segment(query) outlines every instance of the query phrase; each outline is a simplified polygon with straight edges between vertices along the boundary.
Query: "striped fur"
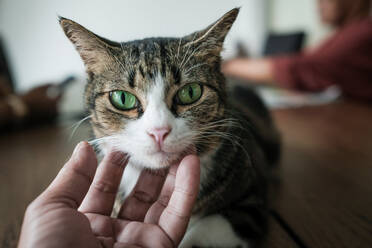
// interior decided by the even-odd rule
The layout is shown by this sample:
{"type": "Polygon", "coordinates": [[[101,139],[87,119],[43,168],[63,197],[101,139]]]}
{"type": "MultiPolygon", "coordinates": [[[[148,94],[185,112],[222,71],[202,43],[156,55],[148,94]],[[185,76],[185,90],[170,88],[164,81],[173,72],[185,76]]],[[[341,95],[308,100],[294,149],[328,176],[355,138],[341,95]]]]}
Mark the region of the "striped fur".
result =
{"type": "MultiPolygon", "coordinates": [[[[131,154],[133,167],[147,167],[146,162],[141,163],[141,157],[135,158],[137,152],[129,153],[123,144],[123,133],[135,124],[139,128],[150,123],[140,123],[143,119],[153,115],[151,122],[156,122],[156,111],[153,100],[162,104],[163,111],[172,124],[181,127],[178,136],[184,134],[183,138],[175,138],[169,146],[180,147],[178,154],[181,158],[191,145],[196,148],[202,162],[202,173],[201,188],[194,211],[194,222],[190,224],[189,230],[181,247],[197,246],[202,247],[248,247],[248,243],[255,244],[265,232],[267,208],[266,199],[267,177],[271,164],[276,162],[279,150],[279,139],[268,112],[263,106],[261,101],[254,95],[249,99],[253,105],[261,108],[242,111],[233,104],[226,91],[225,79],[220,70],[220,55],[225,37],[235,20],[239,10],[234,8],[217,21],[205,29],[181,38],[152,38],[121,43],[112,42],[96,35],[71,20],[61,18],[60,23],[66,35],[74,44],[86,66],[88,78],[85,94],[86,105],[91,115],[91,122],[98,146],[104,152],[110,145],[131,154]],[[137,108],[127,111],[121,111],[114,108],[108,99],[109,92],[118,89],[130,92],[138,97],[139,103],[137,108]],[[198,82],[203,88],[202,98],[190,105],[179,105],[175,100],[176,93],[183,85],[198,82]],[[157,94],[163,99],[154,99],[148,96],[160,85],[162,93],[157,94]],[[231,239],[220,240],[219,232],[230,232],[231,239]],[[214,230],[206,236],[205,241],[200,235],[203,230],[214,230]],[[211,228],[207,225],[221,225],[221,230],[216,227],[211,228]],[[147,113],[152,109],[152,115],[147,113]]],[[[162,166],[169,166],[173,160],[162,160],[162,166]]],[[[137,146],[135,142],[126,146],[137,146]]]]}

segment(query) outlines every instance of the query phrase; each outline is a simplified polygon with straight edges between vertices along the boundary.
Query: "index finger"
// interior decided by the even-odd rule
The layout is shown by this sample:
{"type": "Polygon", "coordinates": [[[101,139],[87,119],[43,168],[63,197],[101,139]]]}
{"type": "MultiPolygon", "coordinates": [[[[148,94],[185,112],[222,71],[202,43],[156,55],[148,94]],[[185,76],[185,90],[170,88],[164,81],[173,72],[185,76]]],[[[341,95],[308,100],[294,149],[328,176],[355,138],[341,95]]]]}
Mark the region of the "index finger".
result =
{"type": "Polygon", "coordinates": [[[159,221],[159,225],[168,235],[176,246],[182,239],[186,230],[199,190],[200,178],[200,162],[198,157],[194,155],[189,155],[182,160],[177,171],[174,189],[168,204],[161,215],[159,221]]]}
{"type": "Polygon", "coordinates": [[[117,151],[111,151],[106,155],[101,163],[98,167],[96,174],[86,196],[83,201],[80,207],[79,206],[79,211],[86,213],[93,213],[105,215],[109,216],[111,214],[114,203],[118,189],[122,176],[124,169],[128,161],[127,155],[121,152],[117,151]]]}
{"type": "Polygon", "coordinates": [[[91,146],[86,142],[80,142],[76,147],[70,160],[67,162],[47,189],[38,199],[42,201],[47,201],[51,200],[63,203],[73,208],[77,208],[80,204],[87,192],[96,170],[97,162],[95,154],[91,146]]]}

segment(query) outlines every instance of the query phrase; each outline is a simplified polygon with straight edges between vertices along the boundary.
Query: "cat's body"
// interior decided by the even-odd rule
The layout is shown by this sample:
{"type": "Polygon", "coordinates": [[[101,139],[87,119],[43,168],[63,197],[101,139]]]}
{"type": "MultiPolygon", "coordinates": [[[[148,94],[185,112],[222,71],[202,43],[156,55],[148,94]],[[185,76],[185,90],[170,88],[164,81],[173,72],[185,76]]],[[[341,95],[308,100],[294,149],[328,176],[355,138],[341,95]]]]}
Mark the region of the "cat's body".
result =
{"type": "MultiPolygon", "coordinates": [[[[276,161],[279,155],[278,135],[272,125],[268,113],[260,112],[260,117],[253,112],[243,112],[236,106],[227,107],[225,119],[232,119],[226,133],[231,134],[233,138],[225,138],[217,148],[209,153],[204,155],[200,158],[201,164],[201,189],[193,213],[194,214],[184,239],[179,247],[246,247],[250,244],[256,244],[265,233],[267,212],[266,195],[267,177],[270,172],[270,168],[276,161]]],[[[134,166],[129,171],[128,169],[122,179],[119,202],[124,201],[126,193],[131,192],[139,175],[141,170],[134,166]]],[[[245,99],[253,104],[262,104],[257,98],[245,99]]]]}
{"type": "Polygon", "coordinates": [[[124,174],[121,187],[122,195],[128,195],[133,187],[142,168],[159,169],[166,168],[190,152],[196,151],[201,160],[201,188],[188,230],[180,247],[248,247],[248,243],[254,243],[264,234],[267,209],[266,202],[267,175],[271,164],[277,159],[279,143],[276,131],[272,125],[270,116],[260,101],[254,95],[250,98],[252,105],[261,107],[244,113],[232,104],[226,91],[225,79],[220,71],[220,53],[224,39],[238,13],[238,9],[234,9],[206,29],[180,39],[174,38],[155,38],[123,43],[112,42],[95,35],[70,20],[62,19],[61,24],[66,34],[77,48],[86,65],[89,79],[86,89],[85,97],[88,109],[91,113],[92,125],[99,147],[104,153],[109,149],[115,148],[130,155],[129,167],[124,174]]]}

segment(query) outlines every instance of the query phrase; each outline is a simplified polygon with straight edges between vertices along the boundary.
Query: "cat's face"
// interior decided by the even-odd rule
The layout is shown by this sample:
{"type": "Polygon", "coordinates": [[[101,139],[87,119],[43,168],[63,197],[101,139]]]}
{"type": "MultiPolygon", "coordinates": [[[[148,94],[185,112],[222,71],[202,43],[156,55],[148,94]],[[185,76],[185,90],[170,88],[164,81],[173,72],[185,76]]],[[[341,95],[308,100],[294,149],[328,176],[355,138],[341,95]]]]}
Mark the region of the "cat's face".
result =
{"type": "Polygon", "coordinates": [[[129,153],[131,164],[149,168],[163,168],[171,165],[189,153],[196,152],[200,155],[213,150],[219,143],[219,137],[218,133],[224,129],[225,84],[223,76],[220,71],[220,53],[224,39],[238,13],[238,9],[234,9],[206,29],[182,38],[155,38],[123,43],[117,43],[106,40],[95,35],[81,26],[67,19],[61,19],[61,24],[66,34],[75,45],[85,63],[89,77],[85,95],[87,106],[91,114],[91,122],[99,145],[102,150],[114,149],[129,153]]]}

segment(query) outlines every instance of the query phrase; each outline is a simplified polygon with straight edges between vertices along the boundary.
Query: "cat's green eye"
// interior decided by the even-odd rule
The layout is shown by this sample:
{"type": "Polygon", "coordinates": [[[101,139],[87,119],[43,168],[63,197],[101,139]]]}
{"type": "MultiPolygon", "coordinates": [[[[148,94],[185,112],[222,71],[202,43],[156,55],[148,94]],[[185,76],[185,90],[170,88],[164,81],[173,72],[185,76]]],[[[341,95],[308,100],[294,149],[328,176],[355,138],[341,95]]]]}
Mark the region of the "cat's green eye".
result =
{"type": "Polygon", "coordinates": [[[120,110],[129,110],[134,108],[137,107],[137,98],[132,94],[128,92],[117,90],[119,91],[114,91],[110,92],[110,101],[112,105],[116,108],[120,110]]]}
{"type": "Polygon", "coordinates": [[[186,105],[191,104],[199,100],[202,94],[202,88],[199,84],[195,83],[190,83],[192,84],[188,84],[181,88],[177,93],[177,99],[179,104],[186,105]]]}

